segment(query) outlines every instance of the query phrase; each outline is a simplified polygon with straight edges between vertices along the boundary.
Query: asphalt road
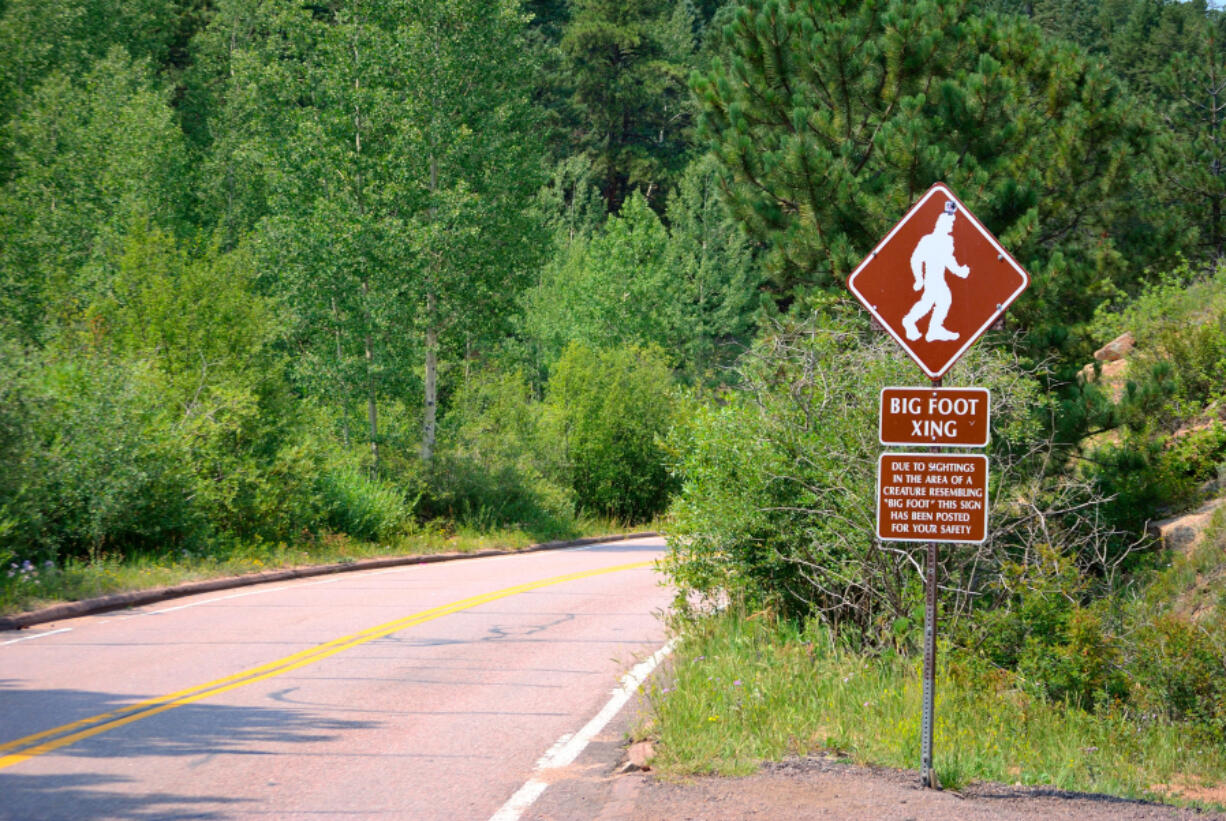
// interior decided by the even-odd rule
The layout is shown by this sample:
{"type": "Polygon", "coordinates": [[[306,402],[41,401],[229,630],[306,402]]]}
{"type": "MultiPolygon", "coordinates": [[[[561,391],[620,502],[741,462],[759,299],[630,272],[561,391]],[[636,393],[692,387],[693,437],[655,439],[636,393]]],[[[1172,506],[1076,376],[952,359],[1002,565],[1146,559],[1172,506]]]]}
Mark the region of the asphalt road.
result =
{"type": "Polygon", "coordinates": [[[621,677],[665,643],[660,614],[671,598],[651,564],[664,550],[660,538],[650,538],[555,551],[378,570],[212,593],[146,608],[54,623],[19,633],[0,633],[0,819],[357,818],[488,819],[533,778],[538,760],[564,736],[579,733],[607,704],[621,677]]]}

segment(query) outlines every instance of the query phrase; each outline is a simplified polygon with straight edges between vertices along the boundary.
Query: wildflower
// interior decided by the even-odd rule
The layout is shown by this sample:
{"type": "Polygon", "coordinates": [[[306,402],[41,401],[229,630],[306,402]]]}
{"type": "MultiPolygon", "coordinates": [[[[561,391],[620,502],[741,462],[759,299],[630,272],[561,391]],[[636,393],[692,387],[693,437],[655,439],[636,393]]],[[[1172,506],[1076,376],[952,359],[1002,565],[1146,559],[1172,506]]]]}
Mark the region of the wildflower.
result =
{"type": "Polygon", "coordinates": [[[737,679],[733,681],[733,686],[738,687],[742,686],[742,683],[740,679],[737,679]]]}
{"type": "Polygon", "coordinates": [[[720,720],[720,716],[718,715],[712,715],[707,718],[708,722],[716,722],[720,720]]]}

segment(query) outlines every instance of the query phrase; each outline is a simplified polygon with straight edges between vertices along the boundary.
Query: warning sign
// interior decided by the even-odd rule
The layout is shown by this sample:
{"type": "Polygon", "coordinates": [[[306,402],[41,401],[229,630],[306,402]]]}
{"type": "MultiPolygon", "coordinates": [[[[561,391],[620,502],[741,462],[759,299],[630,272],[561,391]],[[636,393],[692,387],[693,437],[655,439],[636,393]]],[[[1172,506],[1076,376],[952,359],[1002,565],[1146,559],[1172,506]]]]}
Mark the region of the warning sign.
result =
{"type": "Polygon", "coordinates": [[[940,379],[963,353],[986,332],[1029,285],[1030,277],[946,186],[938,182],[917,202],[847,279],[850,290],[931,379],[940,379]]]}
{"type": "Polygon", "coordinates": [[[878,479],[877,535],[883,541],[957,542],[982,543],[987,537],[988,476],[987,459],[985,455],[930,455],[914,453],[885,453],[879,458],[878,479]]]}

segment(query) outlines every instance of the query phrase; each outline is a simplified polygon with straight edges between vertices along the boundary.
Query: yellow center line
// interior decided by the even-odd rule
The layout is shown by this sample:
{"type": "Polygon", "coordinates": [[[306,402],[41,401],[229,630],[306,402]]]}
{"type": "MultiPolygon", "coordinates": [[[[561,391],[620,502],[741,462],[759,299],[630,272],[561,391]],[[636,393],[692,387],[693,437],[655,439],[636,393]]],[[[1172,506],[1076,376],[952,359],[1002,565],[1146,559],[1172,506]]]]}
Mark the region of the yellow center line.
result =
{"type": "Polygon", "coordinates": [[[110,730],[241,687],[271,678],[314,663],[368,642],[383,638],[399,631],[490,602],[536,589],[605,574],[651,566],[655,560],[584,571],[545,579],[475,596],[429,609],[312,647],[259,666],[219,679],[86,718],[0,744],[0,770],[110,730]]]}

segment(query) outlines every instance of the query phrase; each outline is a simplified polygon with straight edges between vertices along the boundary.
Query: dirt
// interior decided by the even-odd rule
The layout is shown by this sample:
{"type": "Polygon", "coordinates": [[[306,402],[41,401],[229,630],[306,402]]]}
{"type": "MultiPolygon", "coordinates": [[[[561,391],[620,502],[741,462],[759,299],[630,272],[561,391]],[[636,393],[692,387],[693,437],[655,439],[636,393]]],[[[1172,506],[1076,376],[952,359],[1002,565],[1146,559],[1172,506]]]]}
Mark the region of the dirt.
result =
{"type": "Polygon", "coordinates": [[[1224,819],[1226,815],[1101,795],[1074,793],[1047,788],[978,783],[959,791],[922,790],[917,772],[863,767],[812,757],[764,765],[757,774],[738,778],[702,777],[671,781],[642,770],[621,774],[574,773],[574,778],[557,783],[525,817],[543,821],[590,819],[601,821],[714,821],[718,819],[785,819],[801,821],[812,819],[872,819],[876,821],[963,819],[970,821],[1069,819],[1080,821],[1128,821],[1146,819],[1224,819]]]}
{"type": "MultiPolygon", "coordinates": [[[[714,777],[664,778],[655,773],[632,768],[624,739],[631,719],[624,714],[600,735],[573,766],[558,778],[522,817],[536,821],[720,821],[724,819],[785,819],[795,821],[842,819],[870,819],[876,821],[963,819],[970,821],[1073,819],[1077,821],[1137,821],[1153,819],[1225,819],[1226,815],[1110,796],[994,783],[977,783],[956,791],[922,789],[917,771],[857,766],[835,758],[815,756],[764,764],[756,774],[735,778],[714,777]]],[[[1190,799],[1220,801],[1220,787],[1183,784],[1168,788],[1155,784],[1155,790],[1178,791],[1190,799]]]]}

